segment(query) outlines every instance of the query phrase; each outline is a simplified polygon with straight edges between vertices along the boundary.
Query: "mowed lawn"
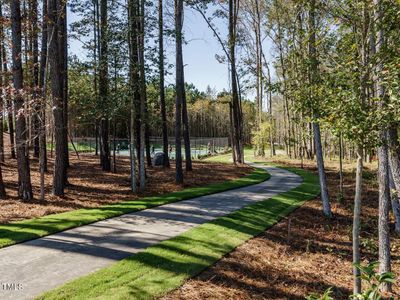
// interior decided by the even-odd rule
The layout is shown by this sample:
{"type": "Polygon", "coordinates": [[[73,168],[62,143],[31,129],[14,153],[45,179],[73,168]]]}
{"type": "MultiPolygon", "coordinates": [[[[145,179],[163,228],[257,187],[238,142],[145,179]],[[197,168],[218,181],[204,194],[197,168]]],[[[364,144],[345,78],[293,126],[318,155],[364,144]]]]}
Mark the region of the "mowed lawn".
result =
{"type": "Polygon", "coordinates": [[[96,208],[81,209],[62,213],[54,214],[38,218],[21,221],[0,225],[0,248],[41,237],[73,228],[125,214],[134,212],[162,205],[202,196],[256,184],[267,180],[270,176],[265,170],[259,169],[255,169],[251,174],[241,178],[220,183],[205,185],[207,186],[187,188],[183,190],[153,197],[148,197],[106,205],[96,208]]]}
{"type": "Polygon", "coordinates": [[[121,261],[110,267],[73,281],[57,289],[44,294],[38,299],[152,299],[163,295],[183,284],[185,280],[196,275],[248,240],[264,231],[272,226],[306,201],[315,197],[319,194],[318,178],[310,172],[299,169],[288,168],[289,170],[301,176],[304,181],[299,187],[266,200],[249,206],[233,213],[197,227],[179,236],[150,247],[144,251],[121,261]]]}

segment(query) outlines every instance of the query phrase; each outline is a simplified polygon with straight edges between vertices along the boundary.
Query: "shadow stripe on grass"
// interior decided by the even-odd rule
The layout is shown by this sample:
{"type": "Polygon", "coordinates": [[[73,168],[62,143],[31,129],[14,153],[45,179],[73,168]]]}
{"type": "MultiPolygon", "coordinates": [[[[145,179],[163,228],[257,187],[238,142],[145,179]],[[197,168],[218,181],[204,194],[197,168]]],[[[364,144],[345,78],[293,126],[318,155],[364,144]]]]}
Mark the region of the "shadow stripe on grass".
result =
{"type": "Polygon", "coordinates": [[[308,200],[315,198],[320,192],[318,178],[312,173],[302,170],[290,168],[284,168],[301,176],[304,181],[301,186],[261,202],[246,207],[230,214],[194,228],[181,235],[148,248],[144,251],[123,260],[110,267],[103,269],[92,274],[75,280],[59,288],[42,295],[37,299],[152,299],[161,296],[183,284],[185,280],[196,275],[251,238],[263,232],[308,200]]]}
{"type": "Polygon", "coordinates": [[[179,191],[152,197],[147,197],[136,200],[122,202],[89,209],[81,209],[68,212],[50,215],[38,218],[21,221],[0,225],[0,249],[15,244],[42,237],[59,232],[84,225],[138,211],[180,201],[230,190],[260,183],[269,179],[270,175],[264,169],[255,169],[251,174],[239,179],[216,184],[207,185],[202,187],[189,188],[179,191]]]}

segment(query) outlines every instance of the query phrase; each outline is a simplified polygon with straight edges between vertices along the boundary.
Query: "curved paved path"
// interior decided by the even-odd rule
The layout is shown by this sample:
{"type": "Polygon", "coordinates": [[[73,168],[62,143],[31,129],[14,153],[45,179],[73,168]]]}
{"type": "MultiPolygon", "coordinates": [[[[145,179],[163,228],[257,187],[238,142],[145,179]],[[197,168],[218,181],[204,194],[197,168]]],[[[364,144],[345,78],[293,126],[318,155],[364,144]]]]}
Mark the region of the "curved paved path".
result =
{"type": "Polygon", "coordinates": [[[178,235],[196,226],[232,212],[250,204],[270,198],[280,193],[293,189],[302,183],[302,179],[293,173],[274,167],[264,167],[271,175],[271,179],[260,184],[170,204],[102,221],[5,248],[0,250],[0,299],[30,299],[74,279],[108,266],[133,254],[141,251],[149,246],[178,235]],[[13,291],[6,290],[15,287],[13,291]]]}

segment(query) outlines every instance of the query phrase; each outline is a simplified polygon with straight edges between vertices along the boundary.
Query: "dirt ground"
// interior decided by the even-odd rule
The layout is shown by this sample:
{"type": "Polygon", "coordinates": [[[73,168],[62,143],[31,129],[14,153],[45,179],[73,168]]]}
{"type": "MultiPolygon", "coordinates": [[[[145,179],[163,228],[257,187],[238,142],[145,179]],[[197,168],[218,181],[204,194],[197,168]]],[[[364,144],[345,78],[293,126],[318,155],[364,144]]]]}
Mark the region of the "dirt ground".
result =
{"type": "MultiPolygon", "coordinates": [[[[38,217],[50,214],[84,208],[90,208],[121,201],[134,199],[143,196],[155,195],[180,190],[186,187],[199,186],[236,179],[251,173],[252,167],[235,167],[231,165],[214,163],[194,162],[194,172],[185,173],[185,186],[175,184],[175,171],[173,167],[167,171],[159,167],[148,169],[147,173],[148,179],[146,191],[140,195],[133,195],[130,190],[130,175],[129,158],[117,158],[117,174],[102,172],[99,163],[99,158],[89,154],[81,155],[79,161],[75,155],[71,153],[71,167],[69,171],[69,185],[65,191],[65,197],[56,197],[51,195],[52,171],[53,160],[49,158],[49,171],[46,175],[46,198],[44,203],[38,200],[27,202],[20,201],[17,196],[17,187],[18,179],[16,165],[16,161],[9,159],[6,154],[6,163],[2,166],[3,176],[8,198],[1,201],[0,223],[38,217]]],[[[31,175],[34,195],[38,199],[40,192],[40,180],[37,160],[31,159],[31,175]]]]}
{"type": "MultiPolygon", "coordinates": [[[[307,203],[269,230],[239,247],[233,252],[195,278],[190,280],[177,290],[164,297],[163,300],[192,299],[303,299],[312,292],[322,293],[330,287],[334,287],[333,299],[347,299],[352,291],[352,255],[351,248],[352,204],[354,192],[354,171],[352,165],[346,165],[345,182],[345,199],[339,203],[339,179],[336,164],[328,162],[328,179],[333,211],[335,215],[334,219],[328,220],[322,216],[320,199],[316,199],[307,203]]],[[[364,262],[377,260],[377,230],[378,212],[376,175],[374,170],[375,165],[367,166],[367,171],[364,175],[363,223],[362,228],[362,258],[364,262]]],[[[397,276],[398,282],[394,289],[395,299],[399,299],[400,289],[400,238],[393,233],[392,248],[393,270],[397,276]]],[[[306,164],[306,168],[316,171],[312,164],[306,164]]],[[[300,166],[298,162],[290,165],[300,166]]],[[[286,160],[279,163],[288,163],[286,160]]]]}

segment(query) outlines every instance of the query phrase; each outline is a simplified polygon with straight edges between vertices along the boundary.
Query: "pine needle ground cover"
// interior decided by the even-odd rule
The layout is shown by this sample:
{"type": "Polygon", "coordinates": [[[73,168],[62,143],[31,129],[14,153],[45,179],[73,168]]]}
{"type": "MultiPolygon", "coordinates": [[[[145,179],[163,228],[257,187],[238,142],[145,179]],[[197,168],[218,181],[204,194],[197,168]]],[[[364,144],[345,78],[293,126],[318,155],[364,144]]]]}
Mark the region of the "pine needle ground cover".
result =
{"type": "Polygon", "coordinates": [[[2,207],[0,211],[0,224],[4,224],[42,217],[47,215],[56,214],[79,209],[97,208],[101,206],[127,201],[137,200],[146,197],[161,195],[182,190],[186,188],[198,187],[235,180],[243,177],[252,173],[253,168],[246,166],[237,166],[215,162],[193,161],[194,172],[185,172],[184,185],[176,184],[175,179],[175,167],[173,161],[170,168],[155,167],[147,169],[146,189],[138,195],[131,192],[130,173],[130,164],[129,157],[116,157],[116,172],[103,172],[99,162],[99,158],[93,154],[80,154],[79,159],[75,156],[70,156],[70,167],[68,171],[68,185],[65,190],[64,196],[56,196],[51,193],[54,169],[53,159],[49,158],[48,171],[45,175],[45,189],[46,193],[44,202],[39,199],[40,191],[40,178],[38,160],[33,158],[30,161],[33,192],[35,199],[27,201],[21,201],[18,197],[18,179],[16,175],[16,160],[7,160],[2,166],[3,179],[6,185],[7,197],[1,201],[2,207]]]}
{"type": "Polygon", "coordinates": [[[175,202],[234,189],[259,183],[269,179],[270,175],[265,170],[259,169],[255,169],[252,173],[244,177],[234,180],[198,187],[187,188],[182,190],[158,196],[148,197],[101,206],[97,208],[81,209],[58,214],[54,214],[34,219],[14,222],[8,224],[0,225],[0,248],[41,237],[73,228],[125,214],[175,202]]]}
{"type": "MultiPolygon", "coordinates": [[[[326,165],[328,186],[334,217],[330,219],[325,218],[321,211],[321,199],[317,197],[303,205],[271,228],[237,248],[215,264],[177,289],[162,297],[163,300],[206,299],[233,299],[237,300],[258,299],[288,299],[301,300],[313,293],[322,295],[328,288],[332,288],[332,299],[348,299],[353,290],[352,263],[352,242],[351,237],[354,205],[355,167],[352,163],[344,163],[344,198],[339,197],[339,162],[327,160],[326,165]]],[[[361,250],[363,265],[378,259],[378,204],[377,163],[365,165],[363,188],[364,192],[362,213],[361,250]]],[[[393,287],[393,297],[397,300],[400,294],[400,237],[395,234],[393,224],[391,227],[392,269],[396,276],[396,283],[393,287]]],[[[300,168],[301,160],[275,159],[274,163],[300,168]]],[[[305,169],[317,174],[318,170],[314,162],[307,161],[303,164],[305,169]]],[[[365,282],[364,289],[368,286],[365,282]]]]}
{"type": "Polygon", "coordinates": [[[310,172],[298,169],[289,168],[289,170],[300,175],[304,180],[301,186],[261,202],[249,206],[223,217],[197,227],[179,236],[148,248],[143,252],[132,256],[112,266],[76,280],[43,295],[38,299],[152,299],[163,295],[183,284],[185,280],[198,274],[243,243],[266,230],[300,206],[306,201],[315,198],[319,193],[318,178],[310,172]]]}

